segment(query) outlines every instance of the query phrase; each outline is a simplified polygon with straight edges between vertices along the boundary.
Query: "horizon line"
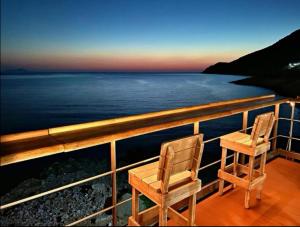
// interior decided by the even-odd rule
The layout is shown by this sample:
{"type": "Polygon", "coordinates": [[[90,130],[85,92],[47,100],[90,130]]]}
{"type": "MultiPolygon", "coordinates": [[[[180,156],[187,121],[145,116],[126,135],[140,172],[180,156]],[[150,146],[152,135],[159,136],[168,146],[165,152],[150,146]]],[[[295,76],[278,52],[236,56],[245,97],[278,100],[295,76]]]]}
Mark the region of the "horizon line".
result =
{"type": "Polygon", "coordinates": [[[8,70],[9,71],[1,71],[1,75],[21,75],[40,74],[83,74],[88,74],[107,73],[124,73],[124,74],[128,73],[132,74],[147,73],[151,74],[152,73],[159,73],[163,74],[172,73],[203,73],[204,70],[200,71],[201,70],[197,71],[48,71],[50,72],[44,71],[30,71],[20,72],[8,70]]]}

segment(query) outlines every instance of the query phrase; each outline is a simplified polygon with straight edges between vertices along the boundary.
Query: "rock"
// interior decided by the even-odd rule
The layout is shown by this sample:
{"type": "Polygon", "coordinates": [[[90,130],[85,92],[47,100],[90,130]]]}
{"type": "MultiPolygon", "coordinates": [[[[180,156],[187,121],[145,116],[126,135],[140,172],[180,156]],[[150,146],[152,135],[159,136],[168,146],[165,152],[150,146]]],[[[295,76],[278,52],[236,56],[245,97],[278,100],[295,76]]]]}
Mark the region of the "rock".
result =
{"type": "MultiPolygon", "coordinates": [[[[117,212],[118,225],[119,225],[123,226],[127,224],[128,218],[130,215],[131,217],[131,201],[129,201],[125,203],[118,207],[117,212]]],[[[147,208],[147,207],[143,200],[139,199],[139,210],[141,211],[147,208]]],[[[121,196],[121,200],[119,201],[123,201],[128,199],[131,198],[131,194],[127,193],[125,193],[125,194],[121,196]]]]}
{"type": "MultiPolygon", "coordinates": [[[[44,226],[65,225],[75,221],[81,218],[89,215],[104,208],[106,199],[111,197],[111,185],[110,178],[106,177],[86,183],[82,185],[69,188],[10,208],[1,211],[0,226],[17,225],[33,226],[34,225],[44,226]]],[[[85,161],[81,160],[70,159],[65,162],[56,162],[42,172],[41,179],[30,178],[24,181],[5,195],[1,197],[1,204],[5,204],[27,196],[52,189],[56,187],[95,175],[100,171],[99,163],[89,160],[85,161]],[[66,164],[66,169],[63,168],[66,164]]],[[[111,215],[103,214],[100,217],[94,218],[95,225],[112,225],[111,215]]],[[[88,226],[93,224],[90,219],[86,221],[88,226]]]]}
{"type": "Polygon", "coordinates": [[[106,185],[102,183],[96,183],[92,185],[92,189],[96,192],[104,194],[106,191],[106,185]]]}
{"type": "Polygon", "coordinates": [[[112,222],[112,216],[110,215],[103,214],[101,215],[100,216],[96,218],[95,223],[96,226],[110,226],[112,222]]]}

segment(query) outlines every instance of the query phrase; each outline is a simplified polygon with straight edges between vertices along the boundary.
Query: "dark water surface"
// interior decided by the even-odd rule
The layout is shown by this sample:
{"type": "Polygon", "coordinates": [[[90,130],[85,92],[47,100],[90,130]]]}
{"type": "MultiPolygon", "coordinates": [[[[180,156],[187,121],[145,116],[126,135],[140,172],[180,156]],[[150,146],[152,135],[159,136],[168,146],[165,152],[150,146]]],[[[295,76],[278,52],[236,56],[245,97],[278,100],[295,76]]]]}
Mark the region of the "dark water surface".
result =
{"type": "Polygon", "coordinates": [[[1,76],[1,130],[3,134],[53,127],[96,120],[112,118],[140,113],[144,113],[223,100],[268,94],[273,93],[267,89],[235,85],[227,82],[241,78],[234,76],[228,76],[197,74],[54,74],[52,75],[35,75],[1,76]]]}
{"type": "MultiPolygon", "coordinates": [[[[228,82],[244,78],[236,76],[215,75],[183,73],[177,74],[140,74],[118,74],[100,73],[98,74],[64,74],[42,75],[1,75],[1,134],[5,134],[60,126],[131,115],[175,108],[231,99],[270,94],[275,92],[266,89],[249,86],[241,86],[228,82]]],[[[94,171],[88,172],[91,176],[110,169],[109,150],[108,144],[91,148],[34,160],[8,166],[1,169],[3,179],[6,183],[0,192],[3,193],[23,180],[30,177],[41,177],[41,173],[55,162],[65,163],[74,158],[84,170],[86,163],[101,163],[94,171]]],[[[117,142],[117,167],[123,166],[141,160],[158,155],[161,142],[193,134],[193,126],[189,125],[133,138],[117,142]]],[[[200,130],[207,139],[240,129],[242,117],[240,114],[231,117],[200,123],[200,130]]],[[[202,166],[220,157],[219,141],[206,145],[202,166]]],[[[275,108],[267,108],[250,112],[249,126],[252,122],[257,113],[273,110],[275,108]]],[[[211,173],[216,170],[219,166],[206,169],[202,174],[203,179],[209,181],[211,173]]],[[[289,117],[290,109],[288,105],[283,105],[281,109],[281,116],[289,117]]],[[[283,125],[280,129],[286,134],[288,128],[283,125]]],[[[296,116],[299,120],[299,111],[296,109],[296,116]]],[[[287,141],[282,141],[283,146],[287,141]]]]}

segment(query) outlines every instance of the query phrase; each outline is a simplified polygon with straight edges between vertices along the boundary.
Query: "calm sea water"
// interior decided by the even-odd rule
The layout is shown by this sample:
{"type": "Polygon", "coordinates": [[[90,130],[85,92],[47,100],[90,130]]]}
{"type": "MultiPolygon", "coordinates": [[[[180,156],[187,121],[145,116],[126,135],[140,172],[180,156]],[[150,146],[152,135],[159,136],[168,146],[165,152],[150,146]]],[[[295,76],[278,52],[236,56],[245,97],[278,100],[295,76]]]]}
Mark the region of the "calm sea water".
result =
{"type": "MultiPolygon", "coordinates": [[[[229,82],[243,78],[235,76],[196,74],[189,73],[171,74],[118,74],[100,73],[98,74],[64,74],[42,75],[1,75],[1,134],[41,129],[71,124],[80,123],[123,116],[169,109],[231,99],[264,95],[274,93],[269,90],[257,87],[236,85],[229,82]]],[[[88,163],[102,163],[100,167],[102,172],[109,169],[109,148],[106,144],[93,148],[42,158],[5,167],[1,171],[6,181],[5,187],[1,187],[3,193],[23,180],[30,177],[40,177],[39,173],[55,162],[73,164],[67,161],[71,158],[82,164],[75,165],[85,171],[88,163]]],[[[133,138],[117,142],[117,167],[123,166],[141,160],[158,155],[160,150],[160,144],[164,141],[190,135],[193,131],[193,126],[189,125],[133,138]]],[[[201,123],[200,131],[204,134],[206,139],[241,129],[242,114],[234,116],[201,123]]],[[[219,140],[214,143],[206,144],[202,165],[220,158],[219,140]]],[[[213,170],[215,176],[218,165],[200,173],[203,181],[211,179],[213,170]]],[[[268,108],[250,113],[249,124],[252,124],[255,114],[273,109],[268,108]]],[[[287,118],[289,114],[289,106],[283,106],[280,114],[287,118]]],[[[97,166],[94,173],[89,172],[90,175],[100,174],[97,166]]],[[[288,132],[288,127],[281,127],[283,131],[288,132]]],[[[299,118],[298,109],[295,116],[299,118]]]]}
{"type": "Polygon", "coordinates": [[[70,74],[36,75],[1,76],[1,128],[2,134],[39,129],[103,119],[105,119],[134,114],[150,112],[223,100],[268,94],[273,93],[266,89],[254,87],[240,86],[228,82],[241,78],[236,76],[228,76],[197,74],[102,74],[70,74]]]}

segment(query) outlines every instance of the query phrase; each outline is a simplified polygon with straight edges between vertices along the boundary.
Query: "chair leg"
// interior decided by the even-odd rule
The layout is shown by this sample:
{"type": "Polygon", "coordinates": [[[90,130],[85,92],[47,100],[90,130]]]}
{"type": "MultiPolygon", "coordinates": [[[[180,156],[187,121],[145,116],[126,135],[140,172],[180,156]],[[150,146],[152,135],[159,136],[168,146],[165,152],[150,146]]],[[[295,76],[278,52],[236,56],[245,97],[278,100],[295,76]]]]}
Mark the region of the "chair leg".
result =
{"type": "Polygon", "coordinates": [[[133,186],[132,188],[132,216],[134,220],[134,221],[139,222],[138,218],[139,208],[139,191],[137,191],[133,186]]]}
{"type": "Polygon", "coordinates": [[[250,190],[246,190],[245,197],[245,208],[247,208],[247,210],[250,206],[250,190]]]}
{"type": "MultiPolygon", "coordinates": [[[[222,151],[221,164],[221,170],[223,170],[224,172],[226,164],[227,148],[222,147],[222,151]]],[[[223,193],[224,185],[224,181],[223,179],[219,179],[219,195],[222,195],[223,193]]]]}
{"type": "Polygon", "coordinates": [[[261,200],[261,195],[263,187],[263,182],[257,187],[256,198],[256,199],[261,200]]]}
{"type": "MultiPolygon", "coordinates": [[[[237,166],[239,157],[239,153],[238,152],[234,152],[233,168],[233,175],[236,176],[237,176],[237,166]]],[[[236,186],[236,184],[233,184],[233,188],[237,187],[236,186]]]]}
{"type": "Polygon", "coordinates": [[[196,203],[196,194],[193,194],[193,195],[189,197],[189,208],[188,206],[189,211],[188,224],[188,226],[194,226],[195,224],[195,219],[196,203]]]}
{"type": "Polygon", "coordinates": [[[223,195],[224,184],[224,180],[222,179],[220,179],[219,182],[219,195],[223,195]]]}
{"type": "MultiPolygon", "coordinates": [[[[263,176],[265,172],[265,167],[267,154],[266,152],[261,155],[260,163],[260,167],[259,172],[260,172],[260,176],[263,176]]],[[[260,200],[261,199],[261,195],[263,187],[263,183],[265,182],[263,182],[258,186],[257,191],[256,198],[260,200]]]]}
{"type": "Polygon", "coordinates": [[[167,207],[165,207],[161,206],[160,208],[159,206],[159,226],[167,226],[167,207]]]}
{"type": "MultiPolygon", "coordinates": [[[[248,179],[250,183],[252,181],[254,166],[255,157],[253,156],[249,156],[249,168],[248,177],[250,179],[248,179]]],[[[251,191],[248,189],[247,188],[245,195],[245,208],[249,208],[250,206],[250,195],[251,191]]]]}
{"type": "Polygon", "coordinates": [[[261,156],[260,163],[260,167],[259,171],[261,176],[265,173],[265,167],[267,154],[265,151],[261,156]]]}

